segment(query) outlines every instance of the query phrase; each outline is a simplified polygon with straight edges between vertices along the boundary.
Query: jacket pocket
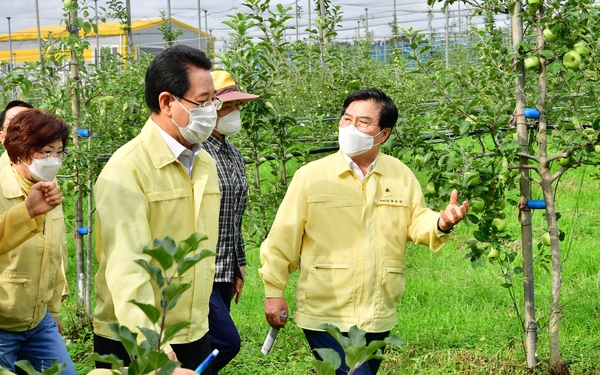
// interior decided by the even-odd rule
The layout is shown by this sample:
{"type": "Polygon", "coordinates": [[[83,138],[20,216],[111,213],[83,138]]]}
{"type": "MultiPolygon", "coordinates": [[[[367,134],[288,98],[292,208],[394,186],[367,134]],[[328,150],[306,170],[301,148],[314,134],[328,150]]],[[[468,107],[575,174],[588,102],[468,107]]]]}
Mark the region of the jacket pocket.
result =
{"type": "Polygon", "coordinates": [[[328,318],[350,317],[354,315],[355,288],[354,271],[351,265],[342,263],[323,263],[319,262],[309,267],[307,277],[305,291],[306,313],[315,317],[328,318]]]}
{"type": "Polygon", "coordinates": [[[4,271],[0,273],[0,317],[2,317],[2,325],[7,326],[25,321],[32,318],[34,306],[33,298],[35,294],[32,279],[30,274],[25,272],[4,271]]]}
{"type": "Polygon", "coordinates": [[[397,303],[404,293],[405,287],[405,279],[404,268],[399,261],[387,261],[384,262],[382,282],[381,299],[382,301],[384,314],[390,314],[390,310],[395,313],[397,305],[397,303]]]}

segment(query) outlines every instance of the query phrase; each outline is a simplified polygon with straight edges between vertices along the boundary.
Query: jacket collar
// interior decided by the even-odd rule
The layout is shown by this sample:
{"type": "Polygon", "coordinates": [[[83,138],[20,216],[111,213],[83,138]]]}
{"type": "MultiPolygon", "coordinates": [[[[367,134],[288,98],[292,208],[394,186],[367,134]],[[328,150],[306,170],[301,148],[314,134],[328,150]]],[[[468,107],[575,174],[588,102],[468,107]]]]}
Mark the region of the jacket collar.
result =
{"type": "MultiPolygon", "coordinates": [[[[160,169],[172,163],[177,162],[177,159],[169,147],[160,133],[155,122],[150,117],[142,129],[140,135],[145,148],[153,165],[156,169],[160,169]]],[[[208,164],[204,158],[205,151],[201,150],[195,158],[194,163],[208,164]]]]}
{"type": "MultiPolygon", "coordinates": [[[[334,156],[335,160],[335,170],[337,175],[340,176],[346,172],[351,172],[351,168],[350,168],[349,164],[345,158],[343,153],[340,149],[334,156]]],[[[372,173],[376,173],[382,175],[384,167],[383,169],[382,163],[379,162],[383,155],[380,151],[377,157],[375,163],[372,173]]]]}
{"type": "Polygon", "coordinates": [[[10,165],[2,169],[0,173],[0,177],[2,193],[5,198],[10,199],[16,198],[24,195],[24,194],[12,170],[12,168],[10,165]]]}

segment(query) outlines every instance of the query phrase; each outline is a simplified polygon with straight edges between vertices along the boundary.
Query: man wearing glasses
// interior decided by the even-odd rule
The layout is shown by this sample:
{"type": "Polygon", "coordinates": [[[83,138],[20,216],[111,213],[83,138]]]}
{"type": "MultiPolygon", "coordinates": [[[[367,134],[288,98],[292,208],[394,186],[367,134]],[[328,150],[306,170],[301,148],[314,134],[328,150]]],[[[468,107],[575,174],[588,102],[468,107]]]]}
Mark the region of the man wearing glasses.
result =
{"type": "MultiPolygon", "coordinates": [[[[139,308],[127,301],[131,300],[160,307],[158,293],[148,274],[134,260],[143,259],[153,264],[150,257],[142,253],[144,247],[153,248],[154,239],[170,236],[177,243],[198,231],[208,236],[197,248],[215,251],[218,237],[219,206],[220,198],[215,161],[199,146],[213,131],[221,103],[216,97],[216,92],[210,72],[211,62],[202,51],[182,44],[167,49],[158,55],[149,66],[145,78],[146,103],[152,113],[139,135],[115,152],[101,173],[95,186],[96,208],[96,253],[99,265],[95,280],[97,303],[94,320],[94,348],[98,354],[115,354],[128,364],[129,356],[120,342],[113,339],[109,323],[119,323],[138,333],[138,327],[154,329],[152,323],[139,308]]],[[[183,368],[194,369],[211,353],[208,326],[209,301],[215,270],[215,257],[209,257],[187,271],[181,278],[192,285],[167,315],[165,328],[182,321],[190,321],[191,325],[181,330],[163,347],[170,359],[180,361],[183,368]]],[[[110,367],[106,364],[97,362],[97,367],[110,367]]],[[[203,374],[211,374],[210,366],[203,374]]]]}
{"type": "MultiPolygon", "coordinates": [[[[286,323],[279,318],[281,310],[288,316],[288,305],[283,297],[290,273],[297,268],[300,255],[302,259],[297,285],[295,321],[303,330],[311,348],[330,348],[336,350],[342,358],[342,365],[336,374],[347,374],[349,370],[345,363],[343,350],[334,338],[319,328],[324,323],[333,324],[346,334],[354,324],[367,332],[366,342],[385,339],[397,322],[397,303],[404,291],[405,248],[407,241],[425,245],[435,251],[442,247],[453,227],[467,215],[468,204],[457,205],[457,192],[453,190],[448,207],[439,213],[426,208],[420,185],[413,173],[401,161],[380,152],[380,147],[389,137],[398,117],[398,110],[391,98],[378,89],[363,89],[350,94],[344,101],[338,136],[340,152],[303,166],[296,172],[278,211],[268,236],[261,246],[261,276],[265,285],[265,313],[268,323],[275,328],[281,328],[286,323]]],[[[361,366],[354,374],[373,375],[377,373],[381,361],[373,359],[361,366]]]]}

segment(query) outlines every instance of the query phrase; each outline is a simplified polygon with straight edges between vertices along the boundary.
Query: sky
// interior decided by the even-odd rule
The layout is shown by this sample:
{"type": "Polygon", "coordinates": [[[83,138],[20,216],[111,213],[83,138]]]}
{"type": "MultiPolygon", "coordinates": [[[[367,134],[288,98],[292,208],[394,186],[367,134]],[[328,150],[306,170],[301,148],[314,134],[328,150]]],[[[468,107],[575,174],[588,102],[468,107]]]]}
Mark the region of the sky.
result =
{"type": "MultiPolygon", "coordinates": [[[[391,37],[391,30],[388,24],[393,20],[395,2],[399,28],[411,28],[428,31],[427,15],[429,8],[426,0],[379,0],[375,1],[355,0],[331,0],[332,5],[340,5],[343,16],[342,28],[338,30],[338,40],[350,40],[359,34],[363,36],[367,22],[369,31],[373,32],[376,40],[391,37]]],[[[205,13],[208,27],[217,38],[216,50],[222,49],[223,41],[228,39],[229,28],[222,23],[230,15],[240,12],[245,13],[247,8],[242,6],[243,0],[170,0],[171,17],[194,27],[198,28],[198,5],[200,1],[202,30],[205,29],[205,13]]],[[[0,34],[8,32],[8,21],[5,17],[11,17],[10,23],[11,33],[27,28],[36,27],[36,0],[0,0],[0,34]]],[[[130,0],[132,11],[132,19],[159,18],[161,10],[167,12],[169,0],[130,0]]],[[[271,0],[271,6],[280,3],[286,7],[291,7],[291,15],[296,4],[302,8],[298,19],[300,40],[305,38],[309,19],[308,14],[309,3],[312,7],[311,18],[314,27],[315,12],[313,0],[271,0]]],[[[38,0],[40,25],[58,25],[63,17],[61,0],[38,0]]],[[[469,12],[463,3],[461,10],[457,4],[451,7],[451,21],[458,25],[459,13],[461,30],[466,30],[466,20],[469,12]]],[[[439,4],[432,9],[433,18],[432,27],[442,33],[446,19],[439,4]]],[[[95,0],[78,0],[81,5],[89,4],[93,13],[95,0]]],[[[286,37],[291,41],[296,41],[296,30],[289,30],[286,37]]],[[[476,17],[471,21],[473,25],[483,25],[482,17],[476,17]]],[[[496,20],[501,24],[508,24],[508,17],[500,17],[496,20]]],[[[97,0],[98,7],[106,6],[106,0],[97,0]]],[[[288,21],[288,25],[295,27],[296,21],[295,17],[288,21]]]]}

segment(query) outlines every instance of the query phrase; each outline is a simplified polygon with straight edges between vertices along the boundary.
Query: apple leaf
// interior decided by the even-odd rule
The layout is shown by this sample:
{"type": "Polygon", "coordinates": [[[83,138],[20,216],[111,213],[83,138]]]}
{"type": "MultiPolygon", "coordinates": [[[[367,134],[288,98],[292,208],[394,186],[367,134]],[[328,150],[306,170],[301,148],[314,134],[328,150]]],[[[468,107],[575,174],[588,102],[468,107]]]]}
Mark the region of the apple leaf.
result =
{"type": "Polygon", "coordinates": [[[156,266],[150,265],[147,261],[142,259],[138,259],[138,260],[133,261],[142,267],[147,271],[150,276],[152,280],[156,282],[158,287],[162,288],[165,282],[164,277],[160,268],[156,266]]]}
{"type": "Polygon", "coordinates": [[[384,341],[387,344],[394,345],[398,346],[403,345],[406,343],[404,339],[403,339],[399,336],[395,334],[393,334],[390,336],[385,338],[384,341]]]}
{"type": "Polygon", "coordinates": [[[324,361],[316,361],[322,363],[326,363],[330,365],[333,370],[338,369],[341,365],[341,358],[338,352],[333,349],[329,348],[318,348],[314,350],[318,353],[318,354],[324,361]]]}
{"type": "Polygon", "coordinates": [[[365,340],[366,331],[360,329],[355,325],[350,328],[349,332],[348,332],[351,344],[352,345],[359,347],[364,347],[366,344],[366,338],[365,340]]]}
{"type": "Polygon", "coordinates": [[[115,354],[105,355],[100,355],[97,353],[91,353],[87,359],[91,361],[95,361],[100,362],[107,363],[111,364],[111,368],[115,369],[124,367],[124,363],[123,360],[119,359],[115,354]]]}
{"type": "Polygon", "coordinates": [[[150,320],[153,324],[156,324],[160,318],[160,312],[154,305],[138,302],[134,300],[130,300],[129,302],[139,307],[150,320]]]}
{"type": "Polygon", "coordinates": [[[554,52],[550,50],[543,50],[539,52],[540,56],[544,57],[546,60],[550,60],[554,58],[555,56],[554,52]]]}
{"type": "Polygon", "coordinates": [[[173,324],[168,327],[165,331],[163,335],[163,342],[167,342],[171,340],[177,332],[191,324],[189,321],[180,321],[178,322],[173,324]]]}
{"type": "Polygon", "coordinates": [[[154,244],[155,248],[164,248],[169,254],[173,255],[175,254],[177,250],[177,246],[172,238],[168,236],[164,237],[166,238],[158,239],[158,238],[154,240],[154,244]]]}
{"type": "Polygon", "coordinates": [[[312,364],[318,375],[335,375],[335,370],[333,366],[330,363],[326,362],[319,361],[313,358],[312,363],[312,364]]]}
{"type": "Polygon", "coordinates": [[[150,345],[151,348],[155,350],[158,349],[158,336],[157,332],[153,329],[146,328],[142,327],[138,327],[139,330],[143,333],[147,340],[150,345]]]}
{"type": "Polygon", "coordinates": [[[200,243],[208,238],[207,236],[201,233],[197,232],[191,235],[186,239],[180,242],[177,246],[177,250],[174,254],[175,261],[180,262],[184,257],[184,256],[197,249],[200,243]]]}
{"type": "Polygon", "coordinates": [[[171,310],[176,304],[178,300],[185,291],[191,287],[191,283],[182,283],[176,280],[172,280],[174,281],[166,287],[162,292],[162,296],[168,303],[167,310],[171,310]]]}
{"type": "MultiPolygon", "coordinates": [[[[149,249],[145,248],[142,253],[149,255],[159,263],[164,270],[168,270],[173,264],[173,256],[169,252],[164,246],[160,246],[153,249],[149,249]]],[[[155,240],[155,244],[158,240],[155,240]]]]}

